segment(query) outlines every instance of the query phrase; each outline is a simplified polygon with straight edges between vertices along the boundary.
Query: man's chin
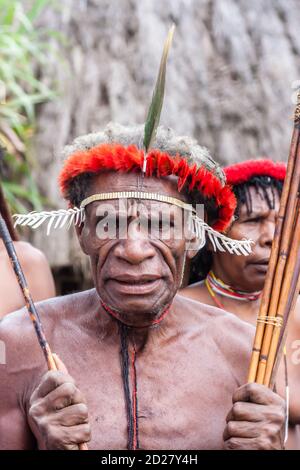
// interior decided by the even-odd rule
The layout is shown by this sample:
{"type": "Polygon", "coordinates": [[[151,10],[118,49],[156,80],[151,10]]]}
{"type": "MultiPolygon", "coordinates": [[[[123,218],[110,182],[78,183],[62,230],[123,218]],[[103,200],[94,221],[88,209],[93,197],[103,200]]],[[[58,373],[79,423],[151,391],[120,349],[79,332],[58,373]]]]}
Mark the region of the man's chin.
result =
{"type": "Polygon", "coordinates": [[[129,316],[133,315],[146,316],[154,316],[158,314],[164,307],[161,302],[153,302],[153,299],[137,298],[130,297],[129,299],[123,297],[119,302],[117,298],[112,299],[108,299],[108,304],[112,310],[118,312],[122,312],[122,316],[129,316]]]}
{"type": "Polygon", "coordinates": [[[171,302],[173,298],[166,297],[166,290],[159,295],[154,296],[132,295],[118,295],[120,294],[110,292],[108,296],[102,292],[100,295],[101,299],[104,303],[104,306],[108,307],[111,314],[123,322],[129,325],[136,326],[153,323],[161,315],[171,302]]]}

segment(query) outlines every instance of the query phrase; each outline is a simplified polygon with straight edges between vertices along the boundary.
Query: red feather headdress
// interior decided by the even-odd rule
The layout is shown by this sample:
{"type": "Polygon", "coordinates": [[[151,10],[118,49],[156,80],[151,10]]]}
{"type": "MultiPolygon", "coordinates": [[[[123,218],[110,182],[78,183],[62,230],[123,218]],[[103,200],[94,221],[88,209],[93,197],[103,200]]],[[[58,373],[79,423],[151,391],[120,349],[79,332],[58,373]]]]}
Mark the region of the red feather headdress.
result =
{"type": "MultiPolygon", "coordinates": [[[[178,176],[178,192],[185,188],[195,196],[195,192],[199,194],[204,203],[213,201],[217,214],[217,219],[212,227],[199,217],[195,208],[180,199],[163,194],[149,193],[141,190],[133,191],[116,191],[94,194],[82,200],[79,207],[71,207],[67,210],[46,211],[38,213],[34,212],[26,215],[16,214],[16,225],[27,225],[34,229],[39,227],[47,220],[47,233],[50,234],[51,228],[60,228],[68,224],[69,228],[72,224],[79,225],[85,221],[85,209],[87,205],[95,201],[112,200],[117,198],[155,200],[173,204],[188,210],[190,214],[190,224],[196,240],[195,249],[200,250],[206,242],[206,236],[211,242],[214,250],[226,251],[239,255],[248,255],[251,251],[252,240],[234,240],[229,238],[223,233],[232,221],[236,205],[236,199],[231,188],[212,172],[202,165],[191,164],[182,156],[178,154],[174,156],[156,149],[151,149],[147,154],[147,163],[145,171],[145,177],[157,177],[178,176]]],[[[85,174],[97,174],[107,171],[142,173],[146,154],[134,145],[125,146],[115,143],[103,143],[87,150],[77,151],[68,156],[59,177],[59,183],[63,196],[70,201],[70,191],[72,183],[79,176],[85,174]]]]}
{"type": "MultiPolygon", "coordinates": [[[[146,176],[166,177],[164,176],[174,175],[178,177],[178,189],[180,192],[185,185],[189,191],[199,191],[204,200],[213,199],[218,212],[218,218],[213,227],[215,230],[224,231],[230,223],[236,206],[236,200],[234,194],[228,185],[223,185],[219,178],[202,166],[198,168],[196,164],[191,165],[180,155],[172,156],[153,148],[147,155],[147,167],[146,176]]],[[[68,200],[68,190],[73,179],[84,173],[99,173],[105,171],[138,172],[142,170],[144,159],[144,151],[139,149],[133,145],[125,147],[119,144],[102,144],[85,151],[78,151],[68,157],[58,179],[63,196],[68,200]]]]}

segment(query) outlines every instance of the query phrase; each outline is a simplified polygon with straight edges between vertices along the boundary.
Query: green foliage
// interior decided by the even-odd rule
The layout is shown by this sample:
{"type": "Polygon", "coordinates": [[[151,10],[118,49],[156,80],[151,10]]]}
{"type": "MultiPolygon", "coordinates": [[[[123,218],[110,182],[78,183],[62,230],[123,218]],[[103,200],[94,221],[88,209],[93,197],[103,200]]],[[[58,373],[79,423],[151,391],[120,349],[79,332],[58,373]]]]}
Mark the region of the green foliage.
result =
{"type": "Polygon", "coordinates": [[[37,104],[53,99],[55,95],[48,85],[38,78],[37,71],[49,64],[49,36],[53,33],[44,29],[35,28],[34,24],[51,0],[35,0],[28,2],[29,6],[25,12],[24,2],[15,0],[0,0],[0,143],[5,149],[3,187],[5,195],[13,211],[22,212],[29,207],[40,211],[42,204],[42,200],[32,176],[32,166],[34,162],[30,154],[30,140],[35,131],[36,119],[35,113],[37,104]]]}

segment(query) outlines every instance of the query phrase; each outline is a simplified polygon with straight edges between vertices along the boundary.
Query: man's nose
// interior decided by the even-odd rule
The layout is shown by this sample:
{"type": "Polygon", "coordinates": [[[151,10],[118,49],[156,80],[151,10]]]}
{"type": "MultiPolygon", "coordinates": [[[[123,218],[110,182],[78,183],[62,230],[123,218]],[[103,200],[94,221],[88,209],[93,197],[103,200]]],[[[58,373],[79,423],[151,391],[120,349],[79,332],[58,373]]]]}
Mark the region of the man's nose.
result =
{"type": "Polygon", "coordinates": [[[134,236],[130,235],[125,240],[121,240],[116,246],[114,252],[115,256],[131,264],[136,265],[141,263],[150,258],[154,257],[156,253],[154,246],[150,242],[148,238],[143,234],[135,233],[134,236]]]}

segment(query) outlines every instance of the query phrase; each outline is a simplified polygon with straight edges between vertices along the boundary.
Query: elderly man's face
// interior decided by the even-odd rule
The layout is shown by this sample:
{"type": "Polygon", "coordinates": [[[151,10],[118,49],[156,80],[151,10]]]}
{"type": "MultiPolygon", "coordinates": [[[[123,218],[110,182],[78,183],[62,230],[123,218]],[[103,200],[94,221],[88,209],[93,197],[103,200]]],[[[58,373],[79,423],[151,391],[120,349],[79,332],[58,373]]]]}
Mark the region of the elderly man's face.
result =
{"type": "MultiPolygon", "coordinates": [[[[183,213],[178,207],[163,203],[143,200],[139,202],[135,200],[129,201],[130,210],[124,218],[125,210],[120,209],[119,199],[102,202],[96,201],[87,206],[84,226],[79,236],[83,250],[90,256],[95,286],[103,302],[119,313],[120,318],[130,325],[138,325],[155,319],[172,300],[180,285],[184,268],[185,256],[192,256],[192,252],[186,251],[186,240],[172,234],[175,221],[183,213]],[[166,236],[151,235],[140,222],[147,217],[147,209],[151,217],[158,217],[159,230],[161,235],[166,231],[171,230],[170,234],[166,236]],[[163,226],[163,221],[159,219],[166,209],[172,207],[168,227],[163,226]],[[124,224],[129,231],[124,239],[120,233],[124,228],[124,224]],[[111,212],[118,216],[115,221],[110,221],[111,212]],[[109,211],[112,206],[116,211],[109,211]]],[[[109,172],[95,176],[87,195],[99,193],[118,191],[136,191],[140,182],[136,174],[129,174],[109,172]]],[[[143,181],[143,191],[162,194],[180,199],[186,202],[185,196],[178,193],[176,180],[151,178],[145,177],[143,181]]]]}

